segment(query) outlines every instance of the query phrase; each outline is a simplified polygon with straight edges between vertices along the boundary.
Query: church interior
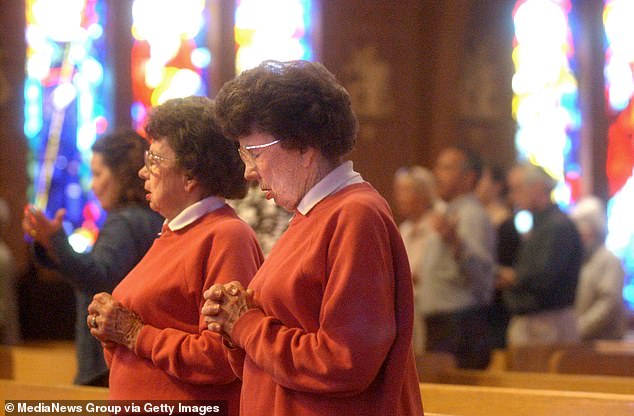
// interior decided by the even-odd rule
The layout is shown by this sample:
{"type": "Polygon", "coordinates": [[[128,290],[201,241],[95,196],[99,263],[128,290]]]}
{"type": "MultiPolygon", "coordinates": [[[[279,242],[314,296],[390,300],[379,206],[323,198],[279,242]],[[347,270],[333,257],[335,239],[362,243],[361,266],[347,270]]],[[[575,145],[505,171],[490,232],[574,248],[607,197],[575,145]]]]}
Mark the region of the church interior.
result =
{"type": "MultiPolygon", "coordinates": [[[[15,380],[15,384],[0,384],[3,399],[28,397],[46,399],[105,399],[104,391],[73,386],[75,305],[73,289],[58,273],[37,265],[20,224],[26,204],[36,204],[51,218],[59,207],[67,209],[64,227],[77,252],[89,251],[106,216],[90,188],[90,148],[96,138],[120,125],[142,132],[149,109],[171,98],[202,94],[213,99],[224,83],[266,59],[320,61],[349,92],[360,125],[355,148],[349,156],[358,172],[394,207],[393,175],[400,167],[418,165],[432,169],[438,155],[448,146],[465,145],[477,151],[485,163],[509,169],[520,160],[538,164],[558,181],[552,198],[564,212],[570,212],[586,196],[598,197],[607,208],[607,247],[621,260],[625,275],[622,299],[628,315],[628,331],[621,341],[598,341],[590,348],[569,347],[495,351],[488,369],[480,371],[457,369],[451,356],[429,353],[416,358],[426,415],[629,414],[634,405],[634,46],[634,0],[396,0],[172,0],[19,0],[0,3],[0,196],[9,208],[0,235],[14,258],[13,290],[19,328],[17,344],[2,347],[0,378],[15,380]],[[581,361],[600,363],[604,371],[579,369],[581,361]],[[595,411],[584,414],[582,402],[595,411]]],[[[395,209],[395,222],[402,221],[395,209]]]]}

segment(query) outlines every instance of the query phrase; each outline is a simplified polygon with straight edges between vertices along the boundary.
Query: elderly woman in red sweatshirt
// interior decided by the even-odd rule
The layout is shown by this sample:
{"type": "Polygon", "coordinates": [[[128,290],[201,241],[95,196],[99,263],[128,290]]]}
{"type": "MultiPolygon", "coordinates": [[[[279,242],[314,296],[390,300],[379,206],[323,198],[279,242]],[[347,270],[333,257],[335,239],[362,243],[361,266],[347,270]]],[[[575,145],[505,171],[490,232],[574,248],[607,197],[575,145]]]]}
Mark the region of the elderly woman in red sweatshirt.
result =
{"type": "Polygon", "coordinates": [[[222,333],[232,366],[243,381],[241,411],[242,416],[279,415],[423,415],[412,349],[413,302],[411,277],[405,249],[387,203],[343,158],[353,149],[358,126],[348,93],[321,64],[302,61],[286,62],[267,61],[224,85],[216,99],[216,115],[225,135],[239,142],[247,180],[257,180],[265,196],[295,214],[287,231],[283,234],[246,290],[240,282],[215,285],[205,292],[206,301],[203,311],[211,331],[222,333]]]}
{"type": "Polygon", "coordinates": [[[187,399],[226,400],[230,415],[238,415],[240,382],[231,369],[219,335],[206,330],[207,326],[200,313],[204,302],[202,292],[215,284],[237,280],[246,286],[264,259],[254,233],[225,202],[225,198],[244,197],[247,188],[243,176],[244,168],[234,143],[226,139],[215,126],[212,101],[203,97],[190,97],[168,101],[152,111],[145,130],[152,141],[139,174],[144,180],[150,206],[165,218],[162,232],[145,256],[111,293],[96,294],[89,307],[87,321],[93,335],[104,343],[106,360],[110,368],[110,399],[124,400],[187,399]]]}

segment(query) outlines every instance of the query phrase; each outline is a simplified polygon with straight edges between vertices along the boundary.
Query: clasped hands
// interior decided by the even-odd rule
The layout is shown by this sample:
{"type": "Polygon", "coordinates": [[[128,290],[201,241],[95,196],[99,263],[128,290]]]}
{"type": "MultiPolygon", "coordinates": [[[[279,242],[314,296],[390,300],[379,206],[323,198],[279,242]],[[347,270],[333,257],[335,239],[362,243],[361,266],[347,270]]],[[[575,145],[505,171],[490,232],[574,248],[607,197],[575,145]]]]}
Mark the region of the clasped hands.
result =
{"type": "Polygon", "coordinates": [[[100,340],[104,346],[113,347],[115,343],[122,345],[133,351],[137,339],[143,325],[143,322],[137,314],[125,307],[108,293],[103,292],[95,295],[88,309],[87,323],[93,336],[100,340]]]}
{"type": "Polygon", "coordinates": [[[241,316],[250,310],[258,308],[254,301],[254,293],[253,289],[245,289],[238,280],[225,284],[216,284],[212,286],[204,293],[205,303],[202,309],[202,313],[209,330],[221,334],[231,347],[233,345],[232,338],[233,329],[236,322],[241,316]]]}

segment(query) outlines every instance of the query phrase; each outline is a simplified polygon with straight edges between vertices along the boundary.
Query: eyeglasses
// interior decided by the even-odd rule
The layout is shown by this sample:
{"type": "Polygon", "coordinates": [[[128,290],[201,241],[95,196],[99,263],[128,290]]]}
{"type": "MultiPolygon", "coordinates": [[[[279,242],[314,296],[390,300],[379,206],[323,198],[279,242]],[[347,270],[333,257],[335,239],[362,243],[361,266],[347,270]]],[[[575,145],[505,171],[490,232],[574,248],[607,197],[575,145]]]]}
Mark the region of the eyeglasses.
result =
{"type": "Polygon", "coordinates": [[[242,160],[246,164],[255,165],[257,159],[262,153],[255,154],[250,150],[259,149],[264,149],[274,145],[280,142],[282,140],[278,139],[263,144],[246,146],[239,146],[238,151],[242,160]]]}
{"type": "Polygon", "coordinates": [[[150,150],[146,150],[144,154],[144,161],[146,169],[151,173],[156,173],[155,168],[160,162],[165,161],[176,161],[178,158],[166,158],[154,153],[150,150]]]}

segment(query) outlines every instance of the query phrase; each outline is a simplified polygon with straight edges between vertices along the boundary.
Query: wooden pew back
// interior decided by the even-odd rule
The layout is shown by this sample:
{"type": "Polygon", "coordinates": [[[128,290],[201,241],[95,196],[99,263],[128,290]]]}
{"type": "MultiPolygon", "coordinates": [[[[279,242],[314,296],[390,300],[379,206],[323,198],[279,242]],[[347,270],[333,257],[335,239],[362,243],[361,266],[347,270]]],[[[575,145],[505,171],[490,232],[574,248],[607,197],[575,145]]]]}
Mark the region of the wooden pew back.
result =
{"type": "Polygon", "coordinates": [[[599,393],[552,391],[510,388],[429,384],[420,384],[423,405],[426,411],[453,414],[464,416],[575,416],[583,415],[604,416],[630,416],[634,414],[634,395],[626,395],[599,393]]]}
{"type": "Polygon", "coordinates": [[[0,352],[1,362],[10,364],[10,371],[0,371],[0,378],[8,378],[18,381],[29,383],[58,385],[59,384],[72,384],[77,367],[75,349],[73,341],[47,341],[29,343],[13,346],[0,346],[0,352]]]}
{"type": "Polygon", "coordinates": [[[583,350],[562,350],[554,352],[550,360],[550,371],[554,373],[608,375],[615,376],[634,377],[634,354],[617,352],[603,352],[589,349],[583,350]]]}
{"type": "Polygon", "coordinates": [[[484,371],[454,369],[437,373],[435,378],[437,383],[462,385],[481,386],[552,390],[579,391],[620,394],[634,394],[634,378],[625,377],[587,375],[576,375],[547,373],[484,371]]]}
{"type": "Polygon", "coordinates": [[[59,386],[21,382],[12,380],[6,380],[0,379],[0,395],[3,400],[88,400],[92,401],[108,399],[108,389],[106,388],[79,386],[69,385],[59,386]]]}

